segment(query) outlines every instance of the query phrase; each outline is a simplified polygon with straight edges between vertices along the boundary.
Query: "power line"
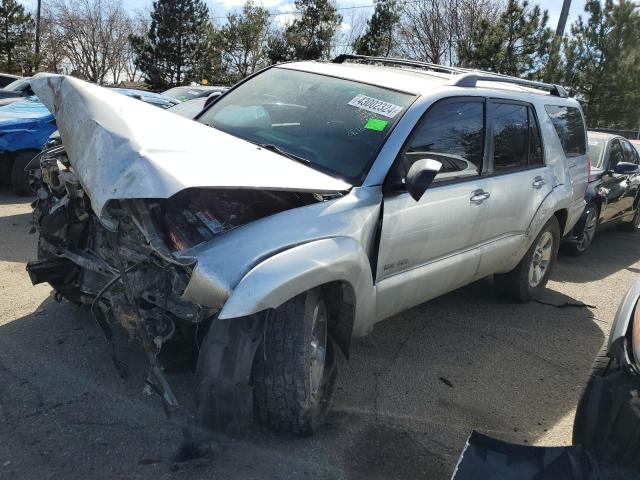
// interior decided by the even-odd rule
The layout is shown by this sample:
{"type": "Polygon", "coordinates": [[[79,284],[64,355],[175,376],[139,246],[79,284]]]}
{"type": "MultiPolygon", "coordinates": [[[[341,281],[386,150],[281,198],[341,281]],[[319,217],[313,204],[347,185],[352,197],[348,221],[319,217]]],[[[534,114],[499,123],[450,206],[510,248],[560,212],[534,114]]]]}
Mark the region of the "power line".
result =
{"type": "MultiPolygon", "coordinates": [[[[376,6],[376,4],[370,4],[368,5],[362,5],[347,7],[339,7],[335,9],[338,11],[353,10],[367,8],[372,8],[376,6]]],[[[289,11],[271,12],[267,15],[272,16],[289,15],[302,14],[302,11],[295,10],[293,11],[289,11]]],[[[401,5],[421,3],[425,0],[414,0],[412,1],[407,1],[397,2],[396,5],[401,5]]],[[[225,19],[228,17],[226,16],[215,16],[211,18],[215,19],[225,19]]]]}

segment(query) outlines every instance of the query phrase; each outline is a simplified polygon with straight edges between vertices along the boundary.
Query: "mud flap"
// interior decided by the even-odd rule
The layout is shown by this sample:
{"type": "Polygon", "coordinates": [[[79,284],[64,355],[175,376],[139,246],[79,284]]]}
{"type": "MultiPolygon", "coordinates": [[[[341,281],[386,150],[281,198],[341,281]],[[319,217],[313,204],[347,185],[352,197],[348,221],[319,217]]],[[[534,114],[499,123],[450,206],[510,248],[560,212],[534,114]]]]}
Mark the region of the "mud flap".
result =
{"type": "Polygon", "coordinates": [[[588,452],[579,446],[563,447],[539,447],[513,444],[494,439],[474,431],[469,438],[451,480],[596,480],[600,478],[598,467],[588,452]]]}
{"type": "Polygon", "coordinates": [[[250,383],[254,357],[263,335],[265,312],[241,318],[225,320],[213,320],[201,348],[196,373],[198,412],[199,423],[207,428],[234,436],[241,435],[246,432],[253,416],[253,390],[250,383]]]}

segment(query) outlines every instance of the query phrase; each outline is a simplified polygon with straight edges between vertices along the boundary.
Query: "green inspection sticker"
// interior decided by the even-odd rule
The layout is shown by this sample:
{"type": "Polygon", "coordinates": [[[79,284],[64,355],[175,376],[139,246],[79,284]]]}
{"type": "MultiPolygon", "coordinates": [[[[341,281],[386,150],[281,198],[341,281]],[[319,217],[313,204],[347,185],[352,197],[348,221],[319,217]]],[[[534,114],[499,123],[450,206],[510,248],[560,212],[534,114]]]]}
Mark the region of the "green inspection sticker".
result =
{"type": "Polygon", "coordinates": [[[387,125],[389,121],[373,118],[369,118],[366,123],[364,127],[366,129],[377,131],[383,131],[387,125]]]}

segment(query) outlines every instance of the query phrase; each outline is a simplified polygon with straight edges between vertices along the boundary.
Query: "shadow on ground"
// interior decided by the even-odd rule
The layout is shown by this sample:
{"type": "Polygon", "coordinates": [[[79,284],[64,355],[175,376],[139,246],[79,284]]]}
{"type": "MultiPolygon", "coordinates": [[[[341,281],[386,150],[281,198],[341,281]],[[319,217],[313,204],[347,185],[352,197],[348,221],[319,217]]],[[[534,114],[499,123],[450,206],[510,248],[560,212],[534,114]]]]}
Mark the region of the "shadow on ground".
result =
{"type": "Polygon", "coordinates": [[[597,233],[588,251],[584,255],[576,257],[565,255],[559,256],[559,262],[563,267],[561,271],[554,276],[555,281],[575,283],[585,283],[599,280],[621,270],[627,269],[635,273],[640,273],[640,269],[631,266],[640,259],[640,234],[626,232],[616,228],[611,228],[597,233]]]}
{"type": "MultiPolygon", "coordinates": [[[[254,430],[247,439],[223,444],[212,457],[178,465],[170,462],[182,439],[181,427],[193,421],[192,374],[169,376],[183,407],[182,414],[170,421],[163,417],[159,399],[142,393],[145,364],[141,353],[119,332],[117,349],[132,374],[126,381],[116,376],[105,341],[85,310],[47,298],[34,313],[0,326],[0,383],[5,386],[0,392],[3,456],[12,460],[14,478],[40,477],[85,478],[101,473],[111,478],[158,478],[218,476],[225,478],[344,478],[349,479],[448,478],[472,428],[504,439],[531,442],[573,408],[582,387],[582,379],[603,338],[588,309],[560,309],[538,304],[511,304],[495,296],[490,281],[481,281],[381,323],[370,336],[354,343],[351,362],[343,365],[336,401],[326,427],[314,437],[301,439],[254,430]]],[[[560,303],[573,300],[551,291],[548,300],[560,303]]]]}

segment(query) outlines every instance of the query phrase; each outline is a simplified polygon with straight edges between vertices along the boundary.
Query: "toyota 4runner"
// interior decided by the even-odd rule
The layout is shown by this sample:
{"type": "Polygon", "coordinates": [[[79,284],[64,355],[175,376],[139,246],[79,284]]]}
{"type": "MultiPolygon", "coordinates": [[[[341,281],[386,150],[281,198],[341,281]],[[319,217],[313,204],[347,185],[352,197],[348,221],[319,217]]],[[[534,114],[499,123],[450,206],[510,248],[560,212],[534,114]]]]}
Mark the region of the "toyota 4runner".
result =
{"type": "Polygon", "coordinates": [[[200,420],[206,425],[232,432],[253,416],[274,429],[309,434],[320,426],[328,410],[335,384],[339,351],[348,356],[351,338],[366,335],[378,321],[491,274],[498,291],[519,301],[529,301],[544,289],[555,261],[560,240],[582,214],[588,171],[586,134],[580,106],[561,87],[488,73],[395,59],[343,55],[332,62],[295,62],[270,67],[240,82],[205,109],[194,122],[70,77],[40,74],[32,79],[33,90],[56,116],[63,145],[44,151],[33,165],[38,198],[34,205],[34,222],[39,232],[38,260],[27,265],[33,283],[50,282],[59,298],[86,305],[110,339],[112,324],[120,324],[142,344],[150,363],[148,380],[170,409],[178,407],[157,357],[165,344],[199,345],[196,384],[200,420]]]}

